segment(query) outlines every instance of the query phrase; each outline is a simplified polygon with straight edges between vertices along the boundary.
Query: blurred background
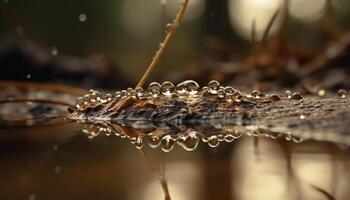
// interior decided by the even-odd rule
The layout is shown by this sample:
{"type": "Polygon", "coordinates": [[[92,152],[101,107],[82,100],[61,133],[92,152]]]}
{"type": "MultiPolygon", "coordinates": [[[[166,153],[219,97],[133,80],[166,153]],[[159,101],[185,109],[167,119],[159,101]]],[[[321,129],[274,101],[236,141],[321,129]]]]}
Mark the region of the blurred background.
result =
{"type": "MultiPolygon", "coordinates": [[[[39,123],[38,127],[26,127],[34,124],[29,119],[23,127],[0,127],[0,199],[146,199],[165,199],[166,195],[157,170],[150,169],[150,165],[166,166],[165,175],[171,199],[278,199],[349,199],[350,161],[348,147],[326,142],[307,141],[300,144],[264,138],[245,137],[211,148],[202,142],[194,152],[187,152],[178,145],[168,154],[149,147],[144,148],[150,159],[146,160],[130,142],[118,137],[99,136],[92,140],[80,131],[80,125],[70,123],[53,126],[39,123]]],[[[350,0],[191,0],[184,19],[150,80],[179,82],[190,78],[202,84],[214,79],[238,87],[281,90],[287,87],[292,88],[300,87],[304,93],[325,96],[327,90],[336,91],[341,88],[350,89],[350,36],[347,32],[350,28],[350,0]],[[274,14],[278,13],[269,32],[266,44],[260,42],[274,14]]],[[[172,21],[182,0],[106,0],[102,1],[82,0],[0,0],[0,80],[26,81],[27,86],[10,83],[1,85],[0,99],[7,100],[11,97],[50,98],[74,103],[77,93],[73,88],[49,87],[40,87],[27,82],[58,83],[86,89],[91,88],[111,90],[133,87],[146,69],[164,36],[166,25],[172,21]]],[[[12,111],[32,104],[24,102],[11,106],[2,104],[2,113],[18,115],[12,111]]],[[[51,112],[47,107],[39,107],[34,113],[51,112]]],[[[59,110],[66,114],[66,107],[61,105],[59,110]]]]}
{"type": "MultiPolygon", "coordinates": [[[[112,86],[108,84],[96,86],[118,88],[128,84],[135,83],[141,76],[165,35],[166,24],[171,22],[180,6],[181,0],[107,0],[99,2],[89,0],[77,1],[62,0],[58,1],[33,0],[29,1],[19,0],[2,0],[1,5],[0,31],[1,57],[6,57],[13,48],[19,48],[30,60],[38,65],[45,65],[50,59],[44,52],[51,54],[57,61],[52,65],[64,66],[65,70],[76,72],[94,68],[95,74],[102,74],[102,80],[113,67],[113,72],[124,83],[116,83],[112,86]]],[[[208,0],[191,0],[182,24],[162,59],[152,79],[157,81],[172,80],[177,81],[186,78],[195,78],[201,71],[214,70],[223,64],[229,64],[233,61],[239,61],[250,56],[252,51],[251,37],[253,20],[255,24],[256,39],[260,40],[267,25],[276,10],[280,11],[269,32],[271,36],[283,32],[284,39],[294,46],[301,49],[309,54],[315,54],[321,49],[325,48],[329,41],[335,37],[336,33],[345,32],[350,28],[349,19],[350,0],[222,0],[218,1],[208,0]]],[[[23,69],[23,62],[15,64],[12,60],[13,69],[1,76],[2,79],[25,79],[40,80],[45,78],[36,76],[30,68],[23,69]]],[[[92,87],[97,85],[84,79],[85,87],[92,87]]],[[[208,77],[220,79],[215,73],[209,73],[208,77]]],[[[61,82],[69,82],[67,76],[63,76],[61,82]]],[[[59,72],[50,80],[60,78],[59,72]]],[[[2,58],[1,65],[7,64],[2,58]]]]}

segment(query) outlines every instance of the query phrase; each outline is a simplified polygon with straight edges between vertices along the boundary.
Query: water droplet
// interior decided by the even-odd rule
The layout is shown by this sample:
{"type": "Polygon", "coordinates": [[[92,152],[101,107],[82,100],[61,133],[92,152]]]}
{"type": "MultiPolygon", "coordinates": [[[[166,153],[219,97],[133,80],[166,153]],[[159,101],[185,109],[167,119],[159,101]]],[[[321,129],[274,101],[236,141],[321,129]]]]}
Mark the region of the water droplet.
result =
{"type": "Polygon", "coordinates": [[[233,95],[234,94],[236,90],[232,87],[230,86],[228,86],[224,88],[224,91],[226,95],[233,95]]]}
{"type": "Polygon", "coordinates": [[[155,148],[159,147],[159,146],[161,142],[160,138],[157,136],[152,135],[152,136],[148,138],[148,143],[151,148],[155,148]]]}
{"type": "Polygon", "coordinates": [[[122,90],[121,92],[120,90],[120,94],[121,98],[125,98],[129,96],[129,94],[126,90],[122,90]]]}
{"type": "Polygon", "coordinates": [[[166,26],[165,32],[168,33],[173,29],[173,24],[172,23],[168,23],[166,26]]]}
{"type": "Polygon", "coordinates": [[[154,97],[158,97],[160,94],[161,89],[161,85],[157,82],[153,82],[151,83],[150,83],[147,89],[147,91],[150,95],[154,97]]]}
{"type": "Polygon", "coordinates": [[[197,94],[200,87],[199,86],[195,81],[191,80],[187,80],[185,81],[180,83],[176,86],[176,90],[178,94],[183,95],[195,95],[197,94]]]}
{"type": "Polygon", "coordinates": [[[220,143],[216,135],[212,135],[214,136],[210,136],[208,139],[208,145],[213,148],[217,147],[219,144],[220,143]]]}
{"type": "Polygon", "coordinates": [[[31,79],[31,74],[27,74],[26,77],[27,79],[31,79]]]}
{"type": "Polygon", "coordinates": [[[52,47],[51,52],[52,57],[53,56],[57,56],[58,55],[58,51],[57,47],[52,47]]]}
{"type": "Polygon", "coordinates": [[[169,82],[170,81],[166,81],[164,82],[163,82],[161,86],[162,90],[162,93],[167,96],[169,96],[173,93],[174,89],[174,87],[173,83],[169,82]]]}
{"type": "Polygon", "coordinates": [[[272,94],[270,97],[271,100],[274,101],[278,101],[282,99],[276,94],[272,94]]]}
{"type": "Polygon", "coordinates": [[[161,143],[161,147],[162,151],[166,152],[170,152],[174,147],[175,142],[173,138],[169,135],[166,135],[162,138],[161,143]]]}
{"type": "Polygon", "coordinates": [[[254,90],[251,92],[251,96],[255,98],[259,98],[261,94],[262,93],[258,90],[254,90]]]}
{"type": "Polygon", "coordinates": [[[144,96],[144,92],[143,88],[139,87],[138,87],[135,89],[136,95],[138,98],[142,98],[144,96]]]}
{"type": "Polygon", "coordinates": [[[290,100],[292,93],[290,90],[286,90],[285,93],[290,100]]]}
{"type": "Polygon", "coordinates": [[[87,15],[83,13],[82,12],[79,16],[79,21],[81,22],[85,22],[87,19],[87,15]]]}
{"type": "Polygon", "coordinates": [[[325,96],[326,92],[324,89],[320,89],[318,92],[318,96],[322,97],[325,96]]]}
{"type": "Polygon", "coordinates": [[[224,98],[225,97],[225,93],[223,88],[222,90],[221,87],[217,92],[217,96],[220,98],[224,98]]]}
{"type": "Polygon", "coordinates": [[[342,98],[346,98],[347,94],[347,91],[343,89],[339,89],[337,92],[337,95],[341,97],[342,98]]]}
{"type": "Polygon", "coordinates": [[[30,194],[28,200],[36,200],[36,195],[34,194],[30,194]]]}
{"type": "Polygon", "coordinates": [[[300,115],[299,118],[303,120],[304,119],[307,117],[304,115],[300,115]]]}
{"type": "Polygon", "coordinates": [[[217,94],[217,92],[220,87],[220,83],[218,81],[214,80],[210,81],[208,84],[209,92],[212,94],[217,94]]]}
{"type": "Polygon", "coordinates": [[[177,144],[182,147],[187,151],[194,151],[197,147],[199,143],[199,138],[197,134],[195,133],[189,133],[189,134],[181,136],[177,141],[177,144]]]}
{"type": "Polygon", "coordinates": [[[298,100],[303,99],[302,95],[298,92],[294,92],[291,97],[291,99],[296,100],[298,100]]]}
{"type": "Polygon", "coordinates": [[[159,48],[162,48],[164,45],[164,43],[159,43],[159,48]]]}

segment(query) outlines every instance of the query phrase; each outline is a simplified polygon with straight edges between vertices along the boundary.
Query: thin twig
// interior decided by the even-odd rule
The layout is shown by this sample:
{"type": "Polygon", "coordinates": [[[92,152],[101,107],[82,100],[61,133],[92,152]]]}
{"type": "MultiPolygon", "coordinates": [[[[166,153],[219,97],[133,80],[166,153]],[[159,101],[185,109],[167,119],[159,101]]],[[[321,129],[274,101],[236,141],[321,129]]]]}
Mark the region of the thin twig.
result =
{"type": "MultiPolygon", "coordinates": [[[[148,78],[155,68],[165,50],[169,44],[176,30],[179,26],[182,19],[185,13],[185,11],[189,2],[189,0],[184,0],[175,18],[171,24],[171,26],[166,28],[167,34],[164,39],[156,53],[147,69],[138,83],[135,88],[142,87],[145,83],[148,78]]],[[[126,102],[130,102],[130,98],[128,97],[120,102],[116,109],[119,110],[123,108],[128,103],[126,102]]]]}
{"type": "Polygon", "coordinates": [[[186,9],[189,2],[189,0],[184,0],[177,14],[175,19],[173,21],[171,27],[169,27],[167,34],[165,38],[161,44],[160,47],[156,53],[147,69],[138,83],[136,87],[142,87],[146,81],[147,79],[153,71],[158,62],[168,45],[174,34],[176,30],[179,26],[184,14],[186,9]]]}
{"type": "Polygon", "coordinates": [[[274,13],[270,20],[269,21],[265,30],[262,37],[262,41],[261,39],[263,47],[267,46],[266,45],[267,38],[270,31],[280,11],[280,8],[278,8],[274,13]]]}

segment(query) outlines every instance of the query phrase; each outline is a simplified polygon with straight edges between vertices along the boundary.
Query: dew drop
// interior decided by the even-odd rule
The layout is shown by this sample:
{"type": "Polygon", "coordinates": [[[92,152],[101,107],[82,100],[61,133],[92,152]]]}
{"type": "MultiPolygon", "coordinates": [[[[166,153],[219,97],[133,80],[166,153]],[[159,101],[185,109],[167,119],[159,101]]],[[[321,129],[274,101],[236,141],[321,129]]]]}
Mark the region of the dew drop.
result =
{"type": "Polygon", "coordinates": [[[208,145],[213,148],[217,147],[219,144],[220,143],[217,137],[218,136],[212,135],[214,136],[210,136],[208,139],[208,145]]]}
{"type": "Polygon", "coordinates": [[[198,83],[192,80],[187,80],[185,81],[180,83],[176,86],[176,90],[178,94],[183,95],[195,95],[197,94],[200,87],[199,87],[198,83]]]}
{"type": "Polygon", "coordinates": [[[190,133],[190,134],[182,136],[177,140],[177,144],[182,147],[187,151],[194,151],[197,147],[199,143],[199,139],[200,140],[197,134],[195,133],[190,133]]]}
{"type": "Polygon", "coordinates": [[[220,98],[224,98],[225,97],[225,93],[224,89],[220,88],[217,92],[217,96],[220,98]]]}
{"type": "Polygon", "coordinates": [[[262,93],[258,90],[254,90],[251,92],[251,96],[255,98],[259,98],[261,94],[262,93]]]}
{"type": "Polygon", "coordinates": [[[271,100],[274,101],[278,101],[282,99],[276,94],[272,94],[270,97],[271,100]]]}
{"type": "Polygon", "coordinates": [[[298,92],[294,92],[291,96],[291,99],[296,100],[298,100],[303,99],[302,95],[298,92]]]}
{"type": "Polygon", "coordinates": [[[220,86],[220,83],[218,81],[214,80],[210,81],[208,84],[209,92],[212,94],[217,94],[217,92],[220,86]]]}
{"type": "Polygon", "coordinates": [[[290,90],[286,90],[285,93],[290,100],[292,93],[290,90]]]}
{"type": "Polygon", "coordinates": [[[27,74],[26,77],[27,79],[31,79],[31,74],[27,74]]]}
{"type": "Polygon", "coordinates": [[[160,93],[161,89],[161,85],[157,82],[154,82],[150,83],[147,89],[147,92],[154,97],[158,97],[160,93]]]}
{"type": "Polygon", "coordinates": [[[346,98],[347,94],[347,91],[343,89],[341,89],[337,91],[337,95],[341,97],[342,98],[346,98]]]}
{"type": "Polygon", "coordinates": [[[161,86],[162,90],[162,93],[167,96],[170,96],[174,90],[174,86],[173,83],[169,82],[170,81],[167,81],[163,82],[161,86]]]}
{"type": "Polygon", "coordinates": [[[173,24],[172,23],[168,23],[166,26],[165,32],[168,33],[173,29],[173,24]]]}
{"type": "Polygon", "coordinates": [[[298,117],[302,120],[303,120],[307,117],[305,115],[301,115],[298,117]]]}
{"type": "Polygon", "coordinates": [[[232,87],[230,86],[228,86],[224,88],[224,91],[226,95],[230,95],[230,96],[234,94],[236,90],[232,87]]]}
{"type": "Polygon", "coordinates": [[[161,143],[161,147],[162,151],[166,152],[170,152],[174,147],[175,142],[173,138],[169,135],[165,135],[162,139],[161,143]]]}

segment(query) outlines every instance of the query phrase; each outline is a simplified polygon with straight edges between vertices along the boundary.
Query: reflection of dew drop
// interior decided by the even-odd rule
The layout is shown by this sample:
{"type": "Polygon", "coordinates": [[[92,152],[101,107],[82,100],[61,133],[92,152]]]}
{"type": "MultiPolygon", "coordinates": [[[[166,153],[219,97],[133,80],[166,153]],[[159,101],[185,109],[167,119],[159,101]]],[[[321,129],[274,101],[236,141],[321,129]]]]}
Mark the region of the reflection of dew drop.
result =
{"type": "Polygon", "coordinates": [[[174,90],[174,86],[171,82],[167,81],[166,81],[164,82],[163,82],[161,86],[162,90],[162,93],[167,96],[170,96],[174,90]]]}
{"type": "Polygon", "coordinates": [[[286,90],[285,93],[290,100],[292,93],[290,90],[286,90]]]}
{"type": "Polygon", "coordinates": [[[208,145],[213,148],[217,147],[218,146],[220,142],[219,141],[217,138],[217,136],[213,135],[214,136],[210,136],[208,139],[208,145]]]}
{"type": "Polygon", "coordinates": [[[198,83],[194,82],[196,81],[190,80],[186,80],[186,81],[179,83],[176,87],[177,93],[185,95],[196,95],[198,93],[199,87],[198,83]]]}
{"type": "Polygon", "coordinates": [[[300,143],[303,142],[303,138],[295,136],[293,136],[292,139],[292,141],[296,143],[300,143]]]}
{"type": "Polygon", "coordinates": [[[232,134],[227,134],[224,136],[224,140],[227,142],[232,142],[236,139],[235,138],[232,134]]]}
{"type": "Polygon", "coordinates": [[[177,144],[182,147],[187,151],[194,151],[197,147],[199,143],[199,138],[197,134],[195,133],[190,133],[190,134],[182,136],[177,140],[177,144]]]}
{"type": "Polygon", "coordinates": [[[138,136],[135,142],[135,145],[137,149],[139,149],[143,148],[143,138],[140,136],[138,136]]]}
{"type": "Polygon", "coordinates": [[[156,148],[160,145],[161,141],[159,137],[158,136],[154,136],[154,135],[148,138],[148,143],[151,148],[156,148]]]}
{"type": "Polygon", "coordinates": [[[169,152],[174,148],[174,144],[175,142],[173,138],[169,135],[165,135],[162,139],[161,144],[161,149],[165,152],[169,152]]]}
{"type": "Polygon", "coordinates": [[[221,142],[224,141],[224,136],[221,134],[217,135],[218,142],[219,141],[221,142]]]}
{"type": "Polygon", "coordinates": [[[285,135],[285,138],[287,141],[291,141],[293,137],[291,137],[293,136],[289,133],[285,135]]]}

